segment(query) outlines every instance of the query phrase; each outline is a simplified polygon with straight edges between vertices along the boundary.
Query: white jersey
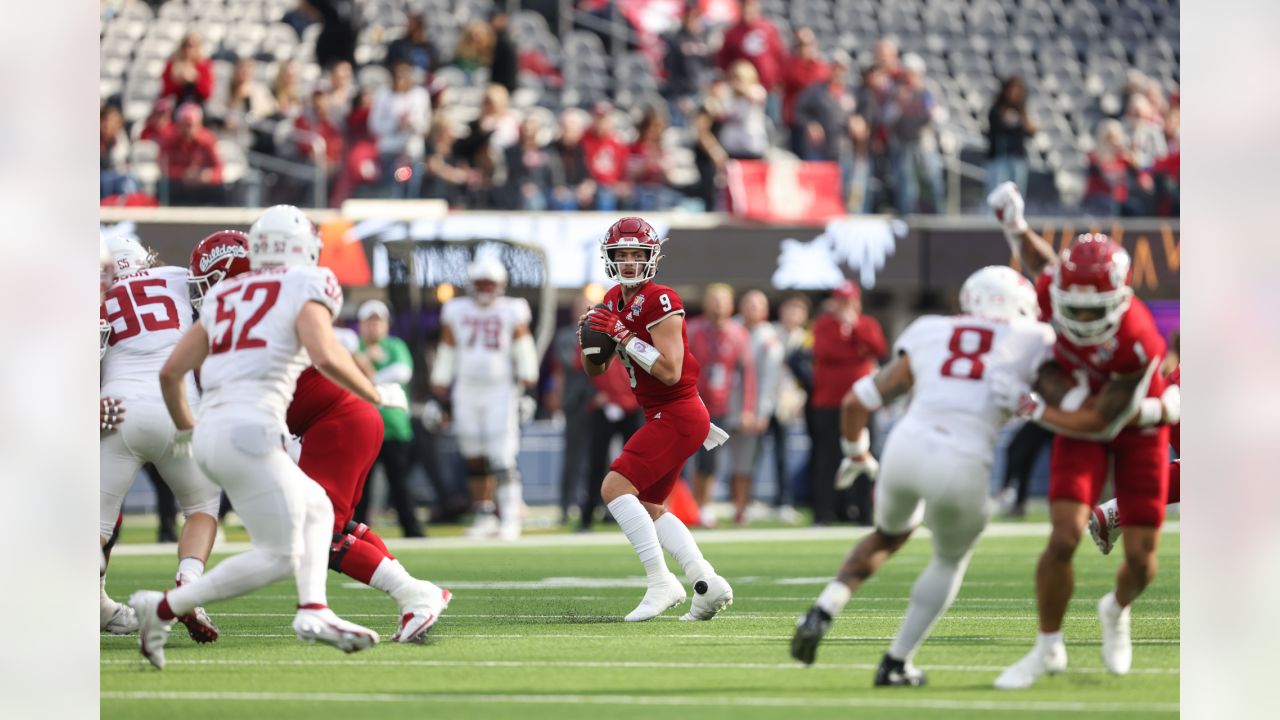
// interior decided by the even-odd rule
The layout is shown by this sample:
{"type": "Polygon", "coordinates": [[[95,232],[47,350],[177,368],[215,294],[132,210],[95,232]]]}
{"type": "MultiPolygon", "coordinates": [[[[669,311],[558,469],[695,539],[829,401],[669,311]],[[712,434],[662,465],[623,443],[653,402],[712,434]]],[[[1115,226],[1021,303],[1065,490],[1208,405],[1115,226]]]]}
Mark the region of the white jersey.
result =
{"type": "Polygon", "coordinates": [[[231,405],[248,414],[267,417],[283,427],[287,408],[292,400],[298,375],[311,363],[296,333],[296,321],[306,302],[319,302],[337,316],[342,304],[342,289],[329,269],[316,267],[288,267],[263,269],[225,279],[212,288],[205,300],[200,321],[209,335],[210,351],[200,370],[204,394],[200,415],[231,405]]]}
{"type": "MultiPolygon", "coordinates": [[[[101,394],[125,400],[162,402],[158,374],[176,344],[192,323],[193,313],[187,283],[187,269],[165,265],[118,278],[105,295],[99,315],[111,328],[101,367],[101,394]]],[[[194,404],[196,393],[193,377],[189,375],[187,381],[189,400],[194,404]]]]}
{"type": "Polygon", "coordinates": [[[451,329],[456,353],[457,384],[488,387],[514,384],[513,334],[516,328],[531,323],[531,309],[524,299],[499,296],[487,305],[481,305],[472,298],[464,296],[449,300],[442,309],[441,322],[451,329]]]}
{"type": "Polygon", "coordinates": [[[997,406],[992,390],[992,376],[999,371],[1031,384],[1039,367],[1051,354],[1055,336],[1049,324],[1034,322],[1003,323],[967,316],[922,316],[909,325],[895,343],[895,353],[906,352],[913,378],[912,399],[904,418],[946,429],[957,441],[958,449],[989,458],[995,447],[999,430],[1008,421],[1009,413],[997,406]]]}

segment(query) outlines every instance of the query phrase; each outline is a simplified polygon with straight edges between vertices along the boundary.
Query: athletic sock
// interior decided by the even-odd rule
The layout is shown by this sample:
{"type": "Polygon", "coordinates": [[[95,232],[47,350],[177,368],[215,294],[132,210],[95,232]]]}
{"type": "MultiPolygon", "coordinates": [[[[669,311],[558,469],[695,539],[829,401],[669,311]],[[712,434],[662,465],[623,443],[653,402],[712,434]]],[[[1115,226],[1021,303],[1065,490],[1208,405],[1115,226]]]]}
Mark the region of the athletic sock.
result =
{"type": "Polygon", "coordinates": [[[1047,651],[1063,642],[1063,632],[1061,630],[1054,632],[1040,632],[1037,637],[1036,646],[1037,650],[1047,651]]]}
{"type": "Polygon", "coordinates": [[[913,585],[906,614],[898,633],[889,650],[890,657],[908,662],[928,635],[932,628],[953,602],[960,588],[968,561],[968,556],[955,560],[941,558],[935,555],[913,585]]]}
{"type": "Polygon", "coordinates": [[[837,580],[833,580],[827,585],[819,596],[815,604],[830,616],[834,618],[840,614],[851,597],[852,592],[848,586],[837,580]]]}
{"type": "Polygon", "coordinates": [[[176,577],[176,584],[181,585],[194,581],[203,575],[205,566],[204,561],[194,557],[187,557],[180,560],[176,577]]]}
{"type": "Polygon", "coordinates": [[[495,491],[499,513],[504,524],[519,524],[523,501],[522,496],[522,483],[518,480],[510,480],[498,486],[495,491]]]}
{"type": "Polygon", "coordinates": [[[363,583],[376,587],[373,583],[373,579],[380,564],[388,561],[386,555],[375,545],[362,539],[355,539],[346,549],[345,553],[341,557],[336,569],[343,574],[363,583]]]}
{"type": "Polygon", "coordinates": [[[607,507],[621,530],[631,543],[644,568],[651,584],[669,573],[665,563],[654,522],[638,498],[632,495],[623,495],[608,503],[607,507]]]}
{"type": "Polygon", "coordinates": [[[406,601],[412,599],[413,595],[431,583],[414,578],[399,561],[384,558],[379,564],[370,581],[369,585],[388,594],[399,606],[404,607],[406,601]]]}
{"type": "Polygon", "coordinates": [[[672,513],[668,512],[660,516],[654,523],[658,539],[662,548],[668,552],[683,569],[689,582],[693,583],[715,574],[713,567],[704,558],[696,542],[687,527],[672,513]]]}

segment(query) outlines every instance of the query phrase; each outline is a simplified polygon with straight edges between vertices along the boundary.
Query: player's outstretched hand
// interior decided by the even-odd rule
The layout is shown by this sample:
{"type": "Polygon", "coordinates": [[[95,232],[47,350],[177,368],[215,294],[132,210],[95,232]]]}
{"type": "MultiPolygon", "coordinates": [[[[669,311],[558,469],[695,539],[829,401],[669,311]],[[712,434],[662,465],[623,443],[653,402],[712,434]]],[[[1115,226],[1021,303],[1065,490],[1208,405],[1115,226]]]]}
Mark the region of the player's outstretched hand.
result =
{"type": "Polygon", "coordinates": [[[379,408],[408,410],[409,405],[407,396],[402,386],[396,383],[384,383],[376,386],[380,398],[378,404],[379,408]]]}
{"type": "Polygon", "coordinates": [[[446,428],[448,424],[448,418],[445,410],[439,401],[432,399],[425,404],[423,409],[421,418],[424,428],[428,431],[434,433],[438,432],[446,428]]]}
{"type": "Polygon", "coordinates": [[[841,490],[851,487],[859,476],[866,475],[868,479],[874,481],[878,475],[879,463],[869,452],[857,457],[847,457],[843,459],[838,469],[834,489],[841,490]]]}
{"type": "Polygon", "coordinates": [[[100,429],[105,432],[116,430],[124,420],[123,416],[125,412],[125,410],[120,400],[109,397],[102,397],[100,400],[100,429]]]}
{"type": "Polygon", "coordinates": [[[174,458],[192,458],[192,429],[177,430],[172,443],[170,455],[174,458]]]}
{"type": "Polygon", "coordinates": [[[997,218],[1008,231],[1020,232],[1026,229],[1027,225],[1023,216],[1025,203],[1016,185],[1010,181],[1006,181],[997,186],[987,197],[987,203],[993,210],[997,218]]]}
{"type": "Polygon", "coordinates": [[[621,319],[613,311],[600,307],[596,307],[589,312],[587,321],[589,329],[606,334],[621,346],[625,345],[626,341],[632,337],[631,331],[623,324],[621,319]]]}
{"type": "Polygon", "coordinates": [[[524,394],[518,399],[518,410],[519,424],[526,425],[534,419],[537,409],[537,401],[532,395],[524,394]]]}

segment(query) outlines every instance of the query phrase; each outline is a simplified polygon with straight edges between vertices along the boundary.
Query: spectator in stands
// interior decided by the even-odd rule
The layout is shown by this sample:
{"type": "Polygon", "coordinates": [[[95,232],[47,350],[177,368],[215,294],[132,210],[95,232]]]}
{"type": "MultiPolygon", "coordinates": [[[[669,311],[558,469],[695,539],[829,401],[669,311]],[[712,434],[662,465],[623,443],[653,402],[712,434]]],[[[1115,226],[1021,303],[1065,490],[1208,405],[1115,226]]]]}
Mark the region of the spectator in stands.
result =
{"type": "MultiPolygon", "coordinates": [[[[412,431],[408,411],[400,408],[380,408],[384,424],[384,440],[376,462],[382,466],[390,491],[390,499],[405,537],[422,537],[424,533],[416,516],[414,499],[409,484],[409,467],[411,452],[412,431]]],[[[368,361],[375,370],[374,381],[378,383],[398,383],[407,389],[413,374],[413,357],[406,343],[401,339],[389,334],[390,312],[386,304],[378,300],[367,300],[358,309],[360,343],[358,356],[368,361]]],[[[353,519],[367,524],[371,495],[367,480],[366,489],[355,510],[353,519]]]]}
{"type": "Polygon", "coordinates": [[[666,119],[659,108],[648,108],[637,129],[637,138],[631,147],[627,163],[627,176],[634,189],[633,201],[634,209],[641,211],[667,210],[680,204],[680,195],[669,186],[667,178],[671,163],[662,140],[666,125],[666,119]]]}
{"type": "Polygon", "coordinates": [[[501,86],[509,92],[514,92],[517,86],[518,60],[516,48],[508,33],[508,18],[501,2],[494,6],[489,23],[493,33],[494,41],[490,78],[490,82],[501,86]]]}
{"type": "Polygon", "coordinates": [[[877,200],[875,181],[873,177],[874,169],[870,129],[864,117],[855,113],[849,120],[849,130],[851,142],[850,164],[846,173],[843,173],[845,196],[845,206],[851,213],[871,213],[877,200]]]}
{"type": "Polygon", "coordinates": [[[814,83],[793,100],[790,110],[793,124],[794,151],[802,160],[838,162],[843,168],[852,164],[852,140],[849,122],[856,107],[856,101],[848,86],[848,69],[850,62],[847,55],[842,55],[830,68],[824,67],[825,81],[814,83]]]}
{"type": "Polygon", "coordinates": [[[771,438],[774,454],[774,466],[777,489],[774,498],[774,507],[780,513],[784,513],[783,508],[792,506],[789,480],[786,470],[786,429],[776,417],[783,384],[786,348],[777,327],[768,321],[769,309],[767,296],[759,290],[751,290],[744,294],[739,304],[740,317],[749,334],[757,381],[755,422],[750,426],[743,425],[744,445],[751,445],[750,467],[753,474],[763,455],[765,437],[771,438]]]}
{"type": "Polygon", "coordinates": [[[469,82],[473,81],[475,72],[481,68],[491,68],[496,41],[494,30],[490,24],[479,19],[468,24],[463,30],[451,62],[467,76],[469,82]]]}
{"type": "Polygon", "coordinates": [[[708,83],[712,72],[711,51],[701,10],[697,3],[689,3],[686,7],[679,29],[665,38],[666,50],[664,62],[667,78],[665,94],[670,106],[671,123],[678,127],[684,127],[697,111],[697,96],[708,83]]]}
{"type": "Polygon", "coordinates": [[[257,122],[275,115],[276,104],[273,95],[255,77],[256,60],[251,57],[244,57],[236,60],[221,108],[223,126],[229,130],[235,130],[253,125],[257,122]]]}
{"type": "Polygon", "coordinates": [[[594,522],[597,507],[601,504],[600,482],[596,482],[595,478],[603,477],[608,471],[611,458],[609,451],[613,438],[618,437],[624,444],[644,423],[644,416],[631,388],[629,373],[620,362],[613,362],[607,372],[589,379],[596,392],[589,404],[590,424],[587,475],[587,492],[581,507],[578,532],[590,531],[594,522]]]}
{"type": "Polygon", "coordinates": [[[793,153],[803,158],[809,145],[805,140],[806,135],[804,126],[796,120],[796,106],[802,94],[811,87],[829,81],[833,69],[824,61],[819,50],[817,40],[811,27],[801,26],[794,29],[792,55],[787,61],[783,75],[782,124],[790,129],[789,146],[793,153]]]}
{"type": "Polygon", "coordinates": [[[558,155],[539,141],[543,130],[541,121],[536,114],[529,114],[521,126],[518,142],[505,150],[504,154],[506,174],[503,208],[517,210],[540,211],[548,210],[550,189],[564,185],[564,173],[559,163],[558,155]]]}
{"type": "Polygon", "coordinates": [[[730,158],[742,160],[762,159],[769,145],[768,120],[765,111],[767,96],[765,86],[760,83],[755,66],[743,59],[732,64],[729,73],[728,91],[720,108],[719,120],[720,124],[719,142],[730,158]]]}
{"type": "Polygon", "coordinates": [[[925,63],[919,56],[909,53],[903,62],[903,78],[885,111],[886,120],[891,130],[890,151],[898,212],[903,215],[923,211],[917,205],[919,185],[924,185],[929,193],[932,213],[940,212],[944,201],[942,163],[933,126],[941,110],[931,92],[924,85],[925,63]]]}
{"type": "Polygon", "coordinates": [[[1137,214],[1138,204],[1132,196],[1139,191],[1139,183],[1151,183],[1150,176],[1138,170],[1133,163],[1123,125],[1118,120],[1106,119],[1099,124],[1096,134],[1095,149],[1088,155],[1089,163],[1082,206],[1085,211],[1100,216],[1132,215],[1137,214]]]}
{"type": "Polygon", "coordinates": [[[414,67],[428,73],[433,72],[440,62],[440,53],[429,37],[426,13],[414,12],[408,15],[405,34],[390,43],[386,53],[386,59],[389,64],[397,59],[404,59],[414,67]]]}
{"type": "Polygon", "coordinates": [[[1152,170],[1155,189],[1155,215],[1174,218],[1180,214],[1180,107],[1174,103],[1165,116],[1164,130],[1168,151],[1164,157],[1156,162],[1152,170]]]}
{"type": "Polygon", "coordinates": [[[451,207],[459,206],[471,179],[471,171],[464,160],[456,153],[456,138],[449,120],[443,115],[437,115],[433,121],[427,140],[424,187],[424,197],[446,200],[451,207]]]}
{"type": "Polygon", "coordinates": [[[599,102],[593,110],[593,122],[589,131],[583,136],[582,143],[586,165],[591,176],[597,185],[596,196],[596,210],[613,211],[630,199],[630,188],[625,179],[626,164],[629,152],[615,131],[612,105],[606,102],[599,102]]]}
{"type": "Polygon", "coordinates": [[[688,348],[701,367],[697,386],[713,423],[731,434],[731,438],[720,453],[700,449],[696,455],[693,494],[702,512],[702,526],[715,527],[716,518],[711,508],[719,456],[727,452],[731,458],[731,495],[735,508],[735,522],[746,523],[746,510],[750,500],[750,463],[755,447],[741,435],[746,428],[755,428],[756,391],[757,387],[750,335],[742,324],[732,318],[734,303],[732,286],[721,283],[708,285],[703,297],[703,314],[689,322],[687,330],[688,348]]]}
{"type": "Polygon", "coordinates": [[[124,120],[120,108],[115,104],[105,103],[100,110],[100,199],[115,195],[129,194],[136,191],[138,185],[130,175],[128,166],[129,148],[128,136],[124,129],[124,120]]]}
{"type": "Polygon", "coordinates": [[[321,69],[327,69],[337,62],[344,61],[350,63],[354,66],[357,35],[355,24],[356,3],[346,0],[307,0],[324,27],[316,38],[314,56],[321,69]]]}
{"type": "Polygon", "coordinates": [[[301,39],[307,27],[315,23],[317,16],[315,11],[307,0],[299,0],[297,4],[293,9],[287,11],[280,21],[292,27],[301,39]]]}
{"type": "MultiPolygon", "coordinates": [[[[770,95],[781,89],[784,65],[787,61],[786,47],[776,27],[763,14],[760,0],[743,0],[739,22],[726,30],[717,58],[717,66],[723,71],[731,75],[733,66],[741,60],[751,64],[755,70],[760,84],[770,95]]],[[[776,121],[780,120],[780,103],[777,95],[771,95],[771,117],[776,121]]]]}
{"type": "Polygon", "coordinates": [[[343,133],[333,122],[330,110],[331,98],[323,84],[318,84],[312,92],[309,105],[297,117],[294,124],[296,129],[301,131],[297,143],[297,152],[300,157],[309,160],[316,158],[319,144],[314,137],[309,137],[302,133],[315,133],[323,144],[323,156],[326,166],[326,174],[330,177],[340,169],[343,155],[343,133]]]}
{"type": "Polygon", "coordinates": [[[176,206],[220,205],[223,195],[222,178],[222,164],[217,148],[217,138],[203,123],[203,114],[199,106],[193,103],[185,103],[177,110],[174,131],[165,133],[160,142],[160,157],[168,186],[169,204],[176,206]]]}
{"type": "MultiPolygon", "coordinates": [[[[517,143],[520,131],[520,122],[518,116],[510,109],[510,98],[505,86],[491,83],[486,89],[482,103],[480,114],[470,125],[470,132],[466,140],[460,143],[464,155],[471,156],[478,152],[481,146],[486,145],[495,153],[500,155],[517,143]]],[[[478,158],[472,157],[473,164],[478,163],[478,158]]]]}
{"type": "Polygon", "coordinates": [[[143,127],[139,135],[139,139],[159,142],[167,135],[174,132],[173,115],[175,104],[172,97],[158,97],[150,113],[144,121],[143,127]]]}
{"type": "Polygon", "coordinates": [[[333,64],[329,69],[325,77],[327,81],[331,98],[330,108],[331,118],[336,126],[347,130],[347,118],[353,107],[359,93],[359,89],[356,85],[354,79],[354,72],[351,64],[345,61],[340,61],[333,64]]]}
{"type": "Polygon", "coordinates": [[[299,68],[297,62],[289,61],[280,64],[272,88],[272,94],[275,104],[275,116],[286,119],[295,117],[302,111],[302,95],[300,87],[299,68]]]}
{"type": "Polygon", "coordinates": [[[788,360],[797,352],[807,352],[804,346],[808,339],[809,300],[803,295],[796,294],[785,298],[778,308],[778,321],[773,325],[782,350],[782,359],[773,412],[765,435],[773,439],[777,482],[773,504],[779,521],[794,524],[801,519],[795,508],[795,487],[787,459],[787,438],[791,428],[803,419],[807,396],[804,387],[796,377],[788,360]]]}
{"type": "Polygon", "coordinates": [[[344,145],[344,155],[341,166],[334,180],[329,199],[329,207],[340,207],[343,202],[354,195],[365,197],[376,194],[373,190],[380,179],[379,172],[377,141],[370,131],[368,123],[374,97],[372,89],[357,89],[345,118],[344,145]]]}
{"type": "Polygon", "coordinates": [[[392,83],[390,87],[381,89],[375,98],[369,116],[369,129],[377,139],[381,177],[381,189],[384,197],[417,197],[421,186],[422,173],[420,165],[423,154],[422,137],[431,125],[431,113],[430,98],[423,87],[414,84],[413,68],[404,58],[392,62],[392,83]]]}
{"type": "Polygon", "coordinates": [[[1125,129],[1129,139],[1129,147],[1135,166],[1141,170],[1149,170],[1168,152],[1164,131],[1162,115],[1158,114],[1158,109],[1145,95],[1135,94],[1130,98],[1124,121],[1125,129]]]}
{"type": "Polygon", "coordinates": [[[558,158],[563,174],[562,184],[555,186],[551,194],[552,209],[561,210],[594,209],[597,187],[588,167],[583,144],[585,125],[581,112],[571,109],[562,114],[560,122],[560,136],[551,148],[554,155],[558,158]]]}
{"type": "MultiPolygon", "coordinates": [[[[847,281],[833,292],[831,310],[818,317],[813,326],[813,378],[811,439],[811,493],[815,525],[831,524],[836,514],[834,483],[836,471],[843,456],[840,445],[840,407],[844,396],[855,381],[875,370],[878,360],[886,355],[888,348],[882,329],[875,319],[862,313],[860,288],[851,281],[847,281]]],[[[856,481],[855,493],[859,524],[870,524],[870,498],[868,484],[865,477],[856,481]]]]}
{"type": "Polygon", "coordinates": [[[724,94],[718,89],[726,87],[723,80],[714,80],[708,91],[708,97],[700,106],[694,118],[694,159],[699,178],[692,191],[694,197],[701,200],[706,212],[715,212],[720,204],[721,189],[725,183],[725,176],[729,155],[719,141],[722,125],[720,112],[721,104],[719,97],[724,94]]]}
{"type": "Polygon", "coordinates": [[[202,39],[198,32],[189,32],[182,37],[177,49],[165,64],[162,74],[161,97],[172,97],[177,104],[192,102],[201,106],[211,97],[214,81],[212,61],[204,55],[202,39]]]}
{"type": "Polygon", "coordinates": [[[1026,86],[1022,76],[1014,74],[1003,80],[998,95],[988,114],[988,158],[986,184],[988,193],[1002,182],[1011,181],[1025,192],[1029,171],[1026,141],[1037,132],[1037,126],[1027,112],[1026,106],[1027,96],[1026,86]]]}
{"type": "Polygon", "coordinates": [[[593,427],[593,400],[597,395],[597,391],[583,369],[576,320],[590,309],[592,302],[583,294],[578,294],[573,300],[570,310],[571,323],[558,329],[551,343],[552,384],[544,398],[549,412],[563,416],[563,450],[559,502],[561,524],[569,523],[569,508],[577,505],[583,486],[600,484],[587,474],[588,449],[593,427]]]}

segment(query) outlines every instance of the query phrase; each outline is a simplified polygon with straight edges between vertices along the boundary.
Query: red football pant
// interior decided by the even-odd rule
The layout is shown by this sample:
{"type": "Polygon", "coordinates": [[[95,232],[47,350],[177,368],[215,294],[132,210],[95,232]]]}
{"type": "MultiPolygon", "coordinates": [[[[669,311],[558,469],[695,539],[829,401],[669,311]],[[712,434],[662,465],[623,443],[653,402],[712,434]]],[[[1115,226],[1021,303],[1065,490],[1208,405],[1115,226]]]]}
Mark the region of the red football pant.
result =
{"type": "Polygon", "coordinates": [[[1119,519],[1121,525],[1159,527],[1163,522],[1169,487],[1168,426],[1143,430],[1126,430],[1109,443],[1079,440],[1055,435],[1050,464],[1049,500],[1071,500],[1091,506],[1096,506],[1107,475],[1109,461],[1113,461],[1116,493],[1119,509],[1119,519]]]}
{"type": "Polygon", "coordinates": [[[625,444],[622,452],[609,468],[626,477],[639,492],[639,500],[654,504],[662,504],[670,493],[684,465],[703,443],[710,429],[709,415],[700,397],[695,396],[686,400],[646,410],[646,422],[625,444]]]}
{"type": "Polygon", "coordinates": [[[1180,462],[1176,461],[1170,463],[1169,476],[1168,504],[1172,504],[1180,502],[1180,462]]]}
{"type": "Polygon", "coordinates": [[[352,395],[327,412],[309,427],[303,438],[299,467],[323,489],[333,505],[335,534],[343,533],[363,492],[366,478],[381,448],[384,432],[383,421],[377,409],[371,404],[352,395]]]}

